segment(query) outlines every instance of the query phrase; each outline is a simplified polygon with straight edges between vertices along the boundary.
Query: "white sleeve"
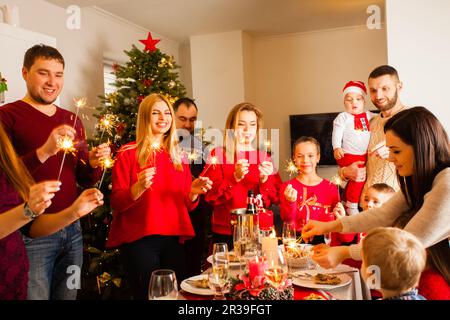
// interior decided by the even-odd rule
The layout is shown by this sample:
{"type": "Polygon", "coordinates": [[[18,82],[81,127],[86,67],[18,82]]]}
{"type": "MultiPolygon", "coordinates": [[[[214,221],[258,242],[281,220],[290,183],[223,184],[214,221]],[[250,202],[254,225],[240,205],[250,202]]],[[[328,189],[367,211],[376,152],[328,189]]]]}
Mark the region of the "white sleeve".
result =
{"type": "Polygon", "coordinates": [[[346,118],[345,113],[340,113],[335,119],[333,122],[332,143],[333,149],[340,148],[342,148],[342,143],[345,126],[346,118]]]}

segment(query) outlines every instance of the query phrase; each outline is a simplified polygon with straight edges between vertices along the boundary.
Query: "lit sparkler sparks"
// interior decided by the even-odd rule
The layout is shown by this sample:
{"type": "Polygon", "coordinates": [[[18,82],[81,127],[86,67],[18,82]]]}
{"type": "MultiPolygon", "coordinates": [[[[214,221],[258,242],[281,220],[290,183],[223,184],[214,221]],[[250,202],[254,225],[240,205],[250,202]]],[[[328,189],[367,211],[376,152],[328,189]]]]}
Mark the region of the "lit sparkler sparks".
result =
{"type": "Polygon", "coordinates": [[[114,160],[109,157],[108,158],[102,159],[100,162],[101,165],[103,169],[103,173],[100,181],[98,185],[98,189],[100,189],[103,181],[104,179],[105,174],[107,170],[108,169],[113,167],[115,160],[114,160]]]}
{"type": "Polygon", "coordinates": [[[109,133],[111,136],[112,130],[117,120],[115,115],[111,114],[105,114],[99,121],[98,126],[103,129],[102,130],[102,131],[100,139],[101,142],[105,131],[109,133]]]}
{"type": "Polygon", "coordinates": [[[59,171],[58,177],[57,180],[59,181],[62,172],[63,164],[64,166],[65,157],[67,153],[71,153],[75,156],[76,149],[75,149],[73,140],[68,136],[64,136],[64,137],[58,139],[57,142],[57,146],[64,151],[63,157],[59,171]]]}
{"type": "Polygon", "coordinates": [[[216,156],[212,156],[211,158],[210,156],[210,161],[209,163],[203,171],[203,172],[198,176],[203,177],[211,166],[213,166],[214,169],[218,161],[218,158],[216,156]]]}
{"type": "Polygon", "coordinates": [[[74,118],[74,122],[72,127],[75,128],[76,120],[78,116],[79,112],[80,109],[84,107],[85,107],[87,100],[84,96],[84,98],[78,98],[80,99],[74,98],[74,101],[76,109],[76,114],[74,118]]]}
{"type": "Polygon", "coordinates": [[[293,160],[288,160],[285,167],[285,171],[289,174],[290,177],[297,174],[298,173],[298,169],[294,163],[293,160]]]}
{"type": "Polygon", "coordinates": [[[343,183],[343,181],[339,175],[338,174],[334,176],[333,176],[330,181],[333,184],[337,186],[338,192],[338,199],[340,199],[340,187],[342,187],[343,183]]]}

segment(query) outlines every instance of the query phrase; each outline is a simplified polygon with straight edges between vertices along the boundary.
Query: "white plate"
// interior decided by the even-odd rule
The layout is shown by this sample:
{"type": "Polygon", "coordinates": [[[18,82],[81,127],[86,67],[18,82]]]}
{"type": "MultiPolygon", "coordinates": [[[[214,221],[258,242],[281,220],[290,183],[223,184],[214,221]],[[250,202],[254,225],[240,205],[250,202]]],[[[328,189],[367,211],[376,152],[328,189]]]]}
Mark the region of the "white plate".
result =
{"type": "Polygon", "coordinates": [[[314,283],[314,279],[311,279],[295,277],[295,275],[300,275],[305,273],[305,272],[314,276],[318,273],[327,273],[321,270],[306,270],[308,271],[294,272],[292,279],[294,285],[300,286],[308,288],[317,289],[330,290],[348,285],[352,280],[351,276],[344,273],[335,275],[341,279],[341,283],[337,284],[338,285],[318,284],[314,283]]]}
{"type": "MultiPolygon", "coordinates": [[[[229,266],[232,267],[239,267],[241,265],[245,265],[245,261],[243,259],[241,262],[235,261],[229,263],[229,266]]],[[[212,263],[212,255],[210,255],[209,257],[208,255],[207,262],[209,262],[211,265],[212,263]]],[[[233,253],[233,251],[232,251],[228,253],[233,253]]]]}
{"type": "Polygon", "coordinates": [[[192,285],[191,285],[185,281],[188,280],[199,280],[207,278],[207,274],[203,274],[205,275],[199,275],[191,277],[187,279],[183,280],[180,286],[184,291],[195,294],[202,295],[214,295],[213,291],[211,289],[207,288],[199,288],[192,285]]]}

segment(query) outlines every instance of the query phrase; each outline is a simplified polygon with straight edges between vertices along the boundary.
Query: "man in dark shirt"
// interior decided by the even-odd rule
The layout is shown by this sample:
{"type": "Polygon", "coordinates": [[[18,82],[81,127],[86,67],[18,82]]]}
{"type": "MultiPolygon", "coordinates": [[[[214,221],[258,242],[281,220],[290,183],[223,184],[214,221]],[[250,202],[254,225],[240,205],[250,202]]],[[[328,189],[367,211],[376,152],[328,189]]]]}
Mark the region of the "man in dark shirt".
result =
{"type": "MultiPolygon", "coordinates": [[[[177,131],[181,146],[187,154],[190,164],[190,168],[194,179],[198,177],[202,171],[205,165],[203,152],[205,148],[201,140],[194,136],[194,127],[197,120],[198,110],[194,101],[189,98],[180,98],[174,104],[174,108],[176,120],[177,131]]],[[[212,209],[210,205],[206,203],[203,196],[202,196],[196,209],[190,213],[191,221],[196,235],[194,238],[185,242],[187,273],[188,276],[193,276],[201,273],[207,251],[207,232],[209,219],[212,209]]]]}
{"type": "MultiPolygon", "coordinates": [[[[0,107],[0,119],[17,152],[21,157],[36,182],[59,179],[62,183],[60,191],[55,194],[50,207],[46,210],[46,214],[56,213],[70,206],[79,194],[78,186],[90,187],[98,180],[101,174],[100,162],[109,156],[111,150],[107,144],[102,144],[89,152],[85,138],[85,133],[82,122],[72,113],[53,104],[62,90],[65,64],[62,55],[54,48],[43,45],[36,45],[26,51],[22,72],[27,87],[27,93],[23,99],[0,107]],[[69,137],[74,142],[74,150],[64,155],[60,141],[65,137],[69,137]]],[[[48,237],[33,238],[33,227],[23,228],[25,244],[30,263],[28,290],[28,299],[38,300],[45,299],[75,299],[80,282],[75,276],[80,275],[82,265],[83,245],[79,220],[48,237]]]]}

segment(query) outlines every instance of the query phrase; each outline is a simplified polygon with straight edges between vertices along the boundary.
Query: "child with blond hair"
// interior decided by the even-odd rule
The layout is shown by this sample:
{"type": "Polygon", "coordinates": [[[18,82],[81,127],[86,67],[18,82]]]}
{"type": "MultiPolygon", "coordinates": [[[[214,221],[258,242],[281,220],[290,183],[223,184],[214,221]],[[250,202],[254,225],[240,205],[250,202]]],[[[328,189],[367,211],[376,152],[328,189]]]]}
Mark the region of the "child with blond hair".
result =
{"type": "Polygon", "coordinates": [[[401,229],[391,227],[387,228],[381,227],[370,230],[362,242],[362,263],[361,270],[362,276],[368,285],[374,289],[380,290],[384,300],[427,300],[419,294],[416,288],[419,282],[420,276],[426,265],[426,252],[424,247],[420,241],[412,234],[401,229]]]}

